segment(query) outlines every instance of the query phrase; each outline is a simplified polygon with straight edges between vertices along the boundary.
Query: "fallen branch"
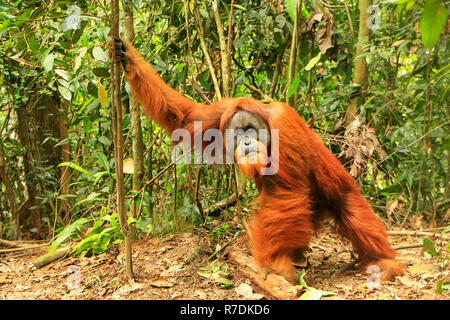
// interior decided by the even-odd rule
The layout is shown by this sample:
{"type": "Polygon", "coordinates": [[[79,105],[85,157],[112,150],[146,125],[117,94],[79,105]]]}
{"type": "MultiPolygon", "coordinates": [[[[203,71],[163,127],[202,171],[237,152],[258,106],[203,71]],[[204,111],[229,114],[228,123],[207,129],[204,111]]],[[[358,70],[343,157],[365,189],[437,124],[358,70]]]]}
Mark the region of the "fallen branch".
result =
{"type": "Polygon", "coordinates": [[[438,211],[443,207],[449,204],[450,204],[450,199],[446,199],[446,200],[441,201],[435,204],[437,205],[435,207],[436,211],[438,211]]]}
{"type": "Polygon", "coordinates": [[[42,244],[40,245],[26,246],[22,246],[8,249],[4,249],[0,250],[0,253],[7,253],[11,252],[22,251],[26,250],[39,248],[44,247],[50,245],[48,244],[42,244]]]}
{"type": "Polygon", "coordinates": [[[229,251],[229,258],[239,266],[239,271],[249,278],[260,287],[266,291],[276,299],[287,300],[297,299],[301,292],[302,287],[293,285],[287,281],[284,277],[271,273],[268,274],[265,280],[263,278],[257,268],[252,258],[246,254],[233,249],[232,251],[229,251]]]}
{"type": "Polygon", "coordinates": [[[71,251],[70,247],[62,247],[64,248],[59,248],[53,251],[39,257],[33,262],[33,264],[36,268],[40,268],[49,264],[53,262],[64,258],[70,256],[71,251]]]}
{"type": "Polygon", "coordinates": [[[224,246],[217,250],[212,254],[208,257],[208,261],[215,257],[222,252],[233,242],[237,239],[240,234],[240,232],[237,232],[234,237],[225,244],[224,246]]]}
{"type": "Polygon", "coordinates": [[[395,250],[407,249],[412,248],[416,248],[423,247],[423,243],[421,242],[417,242],[419,243],[407,244],[395,246],[392,248],[395,250]]]}
{"type": "MultiPolygon", "coordinates": [[[[226,198],[219,201],[209,206],[209,209],[208,216],[214,216],[218,215],[223,211],[236,203],[237,198],[236,197],[236,193],[232,194],[226,198]]],[[[239,199],[243,198],[243,194],[240,194],[239,199]]]]}
{"type": "Polygon", "coordinates": [[[436,237],[447,240],[450,240],[450,237],[447,237],[437,233],[428,232],[418,231],[388,231],[389,236],[390,235],[401,236],[423,236],[436,237]]]}
{"type": "Polygon", "coordinates": [[[12,241],[4,240],[0,239],[0,247],[15,248],[19,246],[21,246],[17,243],[12,241]]]}

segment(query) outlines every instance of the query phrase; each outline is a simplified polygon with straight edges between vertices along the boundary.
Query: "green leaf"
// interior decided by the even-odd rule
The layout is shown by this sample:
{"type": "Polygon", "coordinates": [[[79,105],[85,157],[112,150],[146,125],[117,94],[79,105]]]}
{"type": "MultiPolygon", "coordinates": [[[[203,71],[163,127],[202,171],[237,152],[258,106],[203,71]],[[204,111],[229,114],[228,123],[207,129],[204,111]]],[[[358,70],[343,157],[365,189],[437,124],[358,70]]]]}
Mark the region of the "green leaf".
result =
{"type": "Polygon", "coordinates": [[[74,71],[78,70],[78,69],[81,65],[82,60],[85,55],[87,51],[87,49],[88,48],[84,47],[79,50],[79,55],[75,58],[74,65],[74,71]]]}
{"type": "Polygon", "coordinates": [[[442,230],[441,234],[443,235],[449,232],[450,232],[450,225],[446,227],[442,230]]]}
{"type": "Polygon", "coordinates": [[[320,300],[323,295],[323,292],[320,290],[313,288],[309,288],[297,299],[300,300],[320,300]]]}
{"type": "Polygon", "coordinates": [[[67,166],[73,169],[77,170],[86,174],[90,176],[91,176],[91,173],[77,164],[72,162],[63,162],[58,165],[58,167],[65,166],[67,166]]]}
{"type": "Polygon", "coordinates": [[[78,115],[80,115],[83,111],[89,104],[90,103],[91,103],[94,98],[93,97],[89,97],[79,109],[77,112],[78,115]]]}
{"type": "Polygon", "coordinates": [[[225,288],[229,288],[235,285],[234,284],[234,283],[230,281],[230,280],[226,278],[221,277],[219,278],[218,278],[214,281],[216,282],[223,286],[225,288]]]}
{"type": "Polygon", "coordinates": [[[302,286],[308,287],[307,283],[305,282],[304,277],[306,276],[306,272],[305,269],[301,269],[300,273],[298,277],[298,283],[301,287],[302,286]]]}
{"type": "Polygon", "coordinates": [[[61,77],[66,81],[69,81],[70,79],[70,77],[67,71],[62,69],[56,69],[55,72],[57,74],[61,77]]]}
{"type": "Polygon", "coordinates": [[[448,278],[444,278],[439,281],[435,291],[436,293],[440,294],[445,290],[450,290],[450,282],[448,278]]]}
{"type": "Polygon", "coordinates": [[[100,171],[102,172],[98,172],[93,175],[94,179],[94,184],[95,186],[104,175],[108,175],[111,173],[108,171],[100,171]]]}
{"type": "Polygon", "coordinates": [[[73,207],[75,207],[83,203],[89,202],[100,201],[106,200],[105,198],[99,197],[100,193],[95,192],[91,192],[93,193],[89,194],[87,198],[81,200],[76,203],[75,203],[73,207]]]}
{"type": "Polygon", "coordinates": [[[415,0],[411,0],[407,2],[406,6],[406,10],[410,10],[414,5],[415,4],[415,0]]]}
{"type": "Polygon", "coordinates": [[[75,255],[79,255],[82,252],[86,250],[91,248],[96,241],[101,237],[101,233],[99,235],[100,229],[96,229],[89,234],[74,247],[72,251],[75,255]]]}
{"type": "Polygon", "coordinates": [[[311,59],[305,67],[304,69],[307,71],[310,71],[319,61],[321,57],[322,53],[320,51],[315,57],[311,59]]]}
{"type": "Polygon", "coordinates": [[[103,49],[97,46],[95,48],[94,46],[92,53],[95,59],[96,59],[103,62],[107,62],[108,59],[106,54],[103,50],[103,49]]]}
{"type": "Polygon", "coordinates": [[[54,55],[51,53],[47,55],[44,60],[43,63],[44,70],[47,72],[51,71],[53,69],[54,59],[54,55]]]}
{"type": "Polygon", "coordinates": [[[306,9],[304,1],[303,0],[302,7],[302,15],[305,19],[309,19],[309,17],[310,15],[308,10],[306,9]]]}
{"type": "Polygon", "coordinates": [[[109,77],[109,70],[106,68],[96,67],[98,68],[93,68],[92,71],[94,74],[95,75],[99,77],[109,77]]]}
{"type": "Polygon", "coordinates": [[[137,221],[134,217],[130,216],[129,216],[127,220],[127,224],[130,225],[134,223],[136,223],[134,224],[138,223],[138,219],[137,221]]]}
{"type": "Polygon", "coordinates": [[[439,258],[439,254],[436,250],[434,246],[434,245],[433,241],[428,238],[424,238],[423,240],[423,244],[426,251],[432,255],[437,258],[439,258]]]}
{"type": "Polygon", "coordinates": [[[94,153],[98,160],[100,164],[103,168],[109,172],[110,168],[109,166],[109,162],[106,156],[103,152],[99,152],[99,151],[94,153]]]}
{"type": "Polygon", "coordinates": [[[384,3],[389,4],[396,4],[398,5],[406,3],[406,2],[410,0],[384,0],[384,3]]]}
{"type": "Polygon", "coordinates": [[[52,244],[49,249],[49,253],[50,252],[54,251],[57,247],[70,237],[72,236],[72,234],[78,230],[80,230],[81,226],[87,222],[88,222],[88,219],[84,218],[80,218],[68,226],[63,229],[52,244]]]}
{"type": "Polygon", "coordinates": [[[234,8],[235,7],[241,10],[246,11],[248,11],[246,10],[248,9],[243,6],[236,4],[234,4],[234,8]]]}
{"type": "Polygon", "coordinates": [[[288,94],[287,96],[288,98],[292,96],[296,91],[297,90],[300,83],[300,73],[298,73],[291,84],[289,90],[288,89],[288,94]]]}
{"type": "MultiPolygon", "coordinates": [[[[292,21],[295,21],[295,17],[296,3],[300,0],[286,0],[286,9],[292,21]]],[[[301,17],[302,16],[305,18],[309,18],[309,13],[305,6],[304,1],[302,3],[301,17]]]]}
{"type": "Polygon", "coordinates": [[[71,101],[72,95],[71,91],[67,88],[63,86],[58,86],[58,90],[59,92],[63,97],[65,99],[69,101],[71,101]]]}
{"type": "Polygon", "coordinates": [[[101,136],[98,138],[99,142],[100,142],[105,145],[108,146],[110,146],[112,143],[112,141],[108,138],[105,136],[101,136]]]}
{"type": "Polygon", "coordinates": [[[295,19],[295,14],[296,4],[298,0],[287,0],[285,1],[286,5],[286,9],[289,15],[293,22],[295,19]]]}
{"type": "Polygon", "coordinates": [[[442,1],[436,0],[426,0],[422,15],[420,22],[420,31],[422,39],[424,46],[430,48],[434,46],[438,41],[443,30],[446,24],[448,12],[442,1]]]}
{"type": "Polygon", "coordinates": [[[32,53],[37,53],[40,48],[40,45],[37,43],[36,38],[34,34],[32,34],[29,40],[29,45],[30,49],[34,52],[32,53]]]}

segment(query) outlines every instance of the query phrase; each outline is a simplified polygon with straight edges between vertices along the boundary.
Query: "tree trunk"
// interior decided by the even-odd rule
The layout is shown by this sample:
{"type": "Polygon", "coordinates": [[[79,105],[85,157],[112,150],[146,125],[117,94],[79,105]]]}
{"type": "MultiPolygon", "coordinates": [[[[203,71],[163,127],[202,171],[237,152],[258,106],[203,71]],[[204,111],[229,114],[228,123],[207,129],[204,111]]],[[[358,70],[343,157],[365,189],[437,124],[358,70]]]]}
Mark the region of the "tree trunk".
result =
{"type": "MultiPolygon", "coordinates": [[[[5,185],[6,191],[6,197],[8,200],[9,207],[11,212],[12,220],[10,224],[12,228],[13,226],[16,230],[13,230],[13,234],[17,235],[17,228],[19,225],[19,221],[17,211],[17,205],[14,194],[14,190],[12,185],[7,175],[5,167],[5,163],[3,157],[2,151],[0,148],[0,182],[1,182],[5,185]]],[[[12,239],[10,240],[14,240],[16,239],[12,239]]]]}
{"type": "Polygon", "coordinates": [[[223,25],[221,21],[220,16],[218,5],[218,0],[213,0],[212,5],[213,3],[213,8],[215,20],[218,32],[220,46],[221,58],[221,63],[222,85],[223,93],[224,97],[230,97],[230,77],[229,79],[230,71],[230,64],[229,66],[230,58],[230,53],[228,50],[227,42],[225,38],[223,25]]]}
{"type": "Polygon", "coordinates": [[[218,100],[222,100],[222,93],[221,93],[216,74],[216,69],[215,69],[210,56],[208,52],[207,47],[204,36],[204,32],[202,24],[202,20],[200,16],[199,11],[197,7],[195,7],[194,15],[198,26],[199,36],[201,47],[208,65],[211,76],[213,82],[216,95],[218,100]]]}
{"type": "Polygon", "coordinates": [[[288,82],[286,90],[286,103],[290,105],[292,108],[296,108],[297,100],[297,94],[296,92],[289,97],[288,96],[289,90],[292,84],[297,72],[297,63],[298,41],[298,34],[301,16],[302,0],[296,2],[296,9],[294,22],[293,27],[292,39],[290,56],[288,74],[288,82]]]}
{"type": "MultiPolygon", "coordinates": [[[[142,187],[142,183],[144,175],[144,148],[141,121],[141,109],[133,95],[129,95],[129,100],[131,120],[132,144],[132,149],[134,166],[133,171],[133,180],[132,187],[133,191],[138,192],[142,187]]],[[[130,1],[127,1],[127,4],[124,9],[125,14],[124,21],[124,35],[133,45],[135,36],[134,27],[133,9],[130,1]]],[[[134,217],[138,215],[136,202],[134,199],[131,205],[131,212],[134,217]]]]}
{"type": "Polygon", "coordinates": [[[26,105],[22,105],[17,108],[16,109],[18,121],[18,133],[19,139],[25,150],[23,159],[24,169],[25,183],[28,195],[28,199],[26,201],[26,206],[24,209],[25,217],[19,217],[20,220],[26,227],[28,223],[28,219],[31,218],[31,226],[36,229],[38,233],[41,233],[41,212],[36,206],[36,181],[32,163],[35,162],[31,152],[32,148],[29,131],[28,132],[29,125],[28,120],[31,118],[28,114],[26,105]]]}
{"type": "MultiPolygon", "coordinates": [[[[124,153],[123,144],[123,126],[120,72],[121,72],[121,61],[115,61],[111,66],[111,80],[112,88],[111,92],[112,98],[112,111],[114,138],[116,182],[117,198],[117,208],[121,230],[124,237],[124,241],[126,260],[126,271],[129,279],[133,279],[132,253],[130,231],[127,221],[127,214],[125,208],[124,172],[123,171],[123,157],[124,153]]],[[[112,19],[111,36],[112,40],[119,35],[119,16],[120,12],[118,0],[113,0],[111,3],[112,19]]]]}
{"type": "MultiPolygon", "coordinates": [[[[63,111],[59,125],[60,127],[60,141],[67,141],[61,145],[61,156],[62,162],[70,162],[70,147],[68,139],[68,104],[67,100],[64,100],[61,105],[63,111]]],[[[70,183],[70,168],[67,166],[62,166],[61,169],[61,179],[60,177],[61,188],[60,195],[66,195],[70,194],[69,181],[70,183]]],[[[63,198],[61,202],[65,213],[62,218],[65,225],[68,225],[70,222],[70,215],[71,209],[70,204],[68,198],[63,198]]]]}
{"type": "Polygon", "coordinates": [[[368,7],[372,5],[372,0],[360,0],[360,18],[358,38],[358,42],[356,48],[355,70],[354,72],[353,83],[361,86],[358,92],[351,96],[345,118],[345,123],[347,124],[353,121],[357,116],[359,107],[364,103],[364,99],[368,83],[368,68],[365,57],[360,57],[365,51],[362,47],[367,44],[370,39],[371,32],[367,23],[370,15],[367,13],[368,7]]]}

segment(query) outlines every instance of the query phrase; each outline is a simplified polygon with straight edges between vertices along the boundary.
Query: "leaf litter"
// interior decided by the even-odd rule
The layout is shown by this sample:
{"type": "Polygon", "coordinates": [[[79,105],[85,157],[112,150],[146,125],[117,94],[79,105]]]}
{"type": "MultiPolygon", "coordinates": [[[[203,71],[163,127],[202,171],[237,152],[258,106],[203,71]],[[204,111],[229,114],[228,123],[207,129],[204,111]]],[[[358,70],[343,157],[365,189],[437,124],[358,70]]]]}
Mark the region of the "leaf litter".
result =
{"type": "MultiPolygon", "coordinates": [[[[159,238],[148,237],[137,241],[133,244],[133,263],[135,278],[132,282],[125,277],[124,252],[122,245],[113,246],[105,253],[90,257],[71,257],[54,262],[40,269],[32,268],[32,261],[47,251],[44,247],[27,251],[27,254],[15,257],[11,254],[0,256],[0,299],[81,299],[86,300],[107,299],[217,299],[222,300],[271,299],[271,295],[241,275],[237,266],[228,261],[226,252],[222,253],[215,261],[209,261],[208,257],[215,252],[217,244],[213,238],[205,234],[183,233],[159,238]]],[[[335,233],[332,227],[327,225],[316,234],[307,253],[308,265],[302,278],[304,285],[303,299],[403,299],[450,299],[450,293],[445,279],[450,279],[450,270],[440,270],[438,262],[434,259],[425,259],[424,248],[411,248],[399,251],[398,258],[405,266],[405,275],[399,277],[393,282],[383,283],[377,288],[369,288],[367,281],[370,275],[362,273],[358,268],[347,268],[355,258],[350,244],[335,233]],[[439,294],[435,291],[439,285],[441,289],[439,294]]],[[[404,237],[391,237],[392,245],[399,245],[409,240],[404,237]]],[[[234,244],[248,251],[248,242],[244,239],[234,244]]],[[[229,239],[220,239],[225,244],[229,239]]]]}

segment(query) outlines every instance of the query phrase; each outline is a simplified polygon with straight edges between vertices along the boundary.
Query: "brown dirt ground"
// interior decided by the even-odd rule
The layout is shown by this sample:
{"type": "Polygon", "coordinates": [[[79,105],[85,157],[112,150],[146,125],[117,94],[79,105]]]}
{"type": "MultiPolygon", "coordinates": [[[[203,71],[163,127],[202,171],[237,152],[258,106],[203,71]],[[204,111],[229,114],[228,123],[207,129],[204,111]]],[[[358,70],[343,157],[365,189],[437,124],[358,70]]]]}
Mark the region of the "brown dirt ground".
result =
{"type": "MultiPolygon", "coordinates": [[[[32,261],[46,252],[46,248],[37,249],[0,255],[0,299],[159,299],[192,299],[196,300],[215,299],[271,299],[269,294],[241,275],[239,268],[227,260],[226,249],[220,256],[220,260],[208,263],[208,258],[216,249],[217,244],[210,237],[193,233],[185,233],[158,239],[149,237],[135,242],[133,246],[133,260],[135,279],[132,283],[127,281],[123,261],[123,245],[110,248],[108,252],[92,257],[72,257],[57,261],[39,269],[33,268],[32,261]],[[225,289],[219,282],[213,279],[223,278],[234,285],[225,289]],[[72,287],[78,274],[79,286],[72,287]],[[80,272],[72,272],[73,268],[80,272]]],[[[369,289],[367,285],[368,276],[355,269],[346,270],[336,275],[332,273],[349,265],[353,260],[350,246],[334,233],[330,226],[324,226],[312,241],[305,280],[308,285],[317,289],[334,292],[338,296],[326,297],[322,299],[450,299],[449,290],[437,295],[434,290],[440,279],[450,278],[450,271],[440,271],[436,259],[425,260],[422,248],[399,250],[398,259],[406,265],[405,275],[390,283],[382,283],[380,289],[369,289]]],[[[393,246],[421,241],[421,237],[402,237],[396,236],[390,238],[393,246]]],[[[227,250],[232,250],[234,246],[247,247],[245,236],[241,236],[227,250]]],[[[223,245],[230,239],[222,239],[218,244],[223,245]]]]}

